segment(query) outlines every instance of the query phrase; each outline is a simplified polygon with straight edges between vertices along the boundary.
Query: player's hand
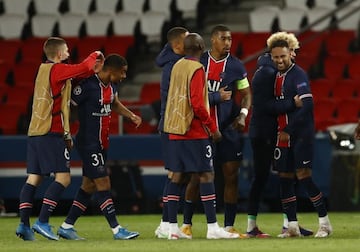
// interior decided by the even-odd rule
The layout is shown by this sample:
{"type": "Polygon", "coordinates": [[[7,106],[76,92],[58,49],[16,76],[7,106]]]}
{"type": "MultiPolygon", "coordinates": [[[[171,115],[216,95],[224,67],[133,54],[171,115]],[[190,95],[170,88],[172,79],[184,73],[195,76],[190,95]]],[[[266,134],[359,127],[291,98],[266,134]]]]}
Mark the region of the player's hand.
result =
{"type": "Polygon", "coordinates": [[[222,140],[222,136],[221,132],[217,129],[217,131],[213,132],[215,133],[210,134],[211,138],[212,138],[213,142],[220,142],[222,140]]]}
{"type": "Polygon", "coordinates": [[[233,123],[232,122],[232,127],[240,132],[242,132],[244,130],[246,123],[246,116],[244,114],[240,113],[240,115],[236,117],[233,123]]]}
{"type": "Polygon", "coordinates": [[[359,120],[357,127],[355,129],[355,133],[354,136],[355,134],[355,139],[360,140],[360,122],[359,120]]]}
{"type": "Polygon", "coordinates": [[[101,71],[103,67],[105,59],[105,58],[102,52],[100,51],[95,51],[95,52],[97,55],[96,61],[93,69],[95,73],[97,73],[101,71]]]}
{"type": "Polygon", "coordinates": [[[65,140],[65,144],[68,151],[72,151],[71,150],[73,147],[73,140],[71,139],[65,139],[64,142],[65,140]]]}
{"type": "Polygon", "coordinates": [[[224,90],[228,87],[226,85],[225,87],[221,87],[219,90],[220,96],[221,101],[225,101],[230,100],[232,95],[232,91],[231,90],[229,91],[224,90]]]}
{"type": "Polygon", "coordinates": [[[303,106],[303,103],[299,96],[300,95],[298,95],[294,96],[295,107],[296,106],[298,108],[303,106]]]}
{"type": "Polygon", "coordinates": [[[287,133],[283,131],[282,131],[278,133],[278,137],[279,141],[283,142],[283,141],[285,142],[290,140],[290,135],[287,133]]]}
{"type": "Polygon", "coordinates": [[[142,118],[139,116],[134,114],[132,115],[131,115],[130,119],[136,126],[137,129],[141,124],[142,122],[142,118]]]}

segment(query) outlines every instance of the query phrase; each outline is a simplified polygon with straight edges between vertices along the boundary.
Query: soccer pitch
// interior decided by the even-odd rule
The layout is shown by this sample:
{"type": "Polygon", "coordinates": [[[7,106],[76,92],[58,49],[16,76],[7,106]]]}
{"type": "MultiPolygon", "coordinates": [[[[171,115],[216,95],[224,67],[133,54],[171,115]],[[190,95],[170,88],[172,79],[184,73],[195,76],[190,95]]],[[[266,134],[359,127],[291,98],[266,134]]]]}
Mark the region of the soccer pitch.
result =
{"type": "MultiPolygon", "coordinates": [[[[113,240],[111,232],[103,216],[84,216],[79,219],[75,226],[79,235],[87,239],[83,241],[70,241],[61,239],[57,241],[50,241],[35,233],[36,241],[26,242],[16,237],[15,230],[19,222],[19,218],[0,218],[0,251],[8,252],[41,251],[56,251],[79,252],[92,251],[96,252],[113,251],[132,251],[136,252],[149,251],[191,252],[228,251],[274,251],[278,252],[287,251],[293,252],[298,251],[305,252],[356,251],[360,251],[360,213],[329,213],[334,232],[330,237],[321,239],[312,237],[280,239],[275,236],[280,232],[282,221],[281,213],[260,214],[258,218],[259,227],[264,231],[271,234],[274,238],[264,239],[206,240],[206,227],[205,216],[201,214],[195,214],[193,221],[193,240],[172,240],[156,239],[153,234],[160,220],[161,215],[119,215],[118,219],[121,225],[131,230],[140,232],[140,237],[133,240],[113,240]]],[[[318,221],[315,213],[300,213],[298,217],[301,226],[317,231],[318,221]]],[[[236,228],[245,232],[247,221],[245,213],[238,213],[236,221],[236,228]]],[[[53,216],[50,223],[54,227],[55,232],[65,217],[53,216]]],[[[223,226],[223,215],[218,213],[218,223],[223,226]]],[[[179,215],[179,223],[183,216],[179,215]]],[[[33,224],[35,219],[31,218],[33,224]]]]}

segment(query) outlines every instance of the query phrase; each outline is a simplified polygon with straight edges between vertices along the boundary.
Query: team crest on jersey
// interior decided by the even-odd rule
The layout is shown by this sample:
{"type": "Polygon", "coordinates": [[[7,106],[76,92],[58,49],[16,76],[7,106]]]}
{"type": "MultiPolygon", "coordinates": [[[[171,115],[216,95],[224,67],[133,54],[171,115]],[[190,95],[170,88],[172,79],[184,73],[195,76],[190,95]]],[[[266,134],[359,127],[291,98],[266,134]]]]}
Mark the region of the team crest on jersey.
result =
{"type": "Polygon", "coordinates": [[[80,95],[82,91],[81,86],[76,86],[73,91],[73,94],[76,95],[80,95]]]}

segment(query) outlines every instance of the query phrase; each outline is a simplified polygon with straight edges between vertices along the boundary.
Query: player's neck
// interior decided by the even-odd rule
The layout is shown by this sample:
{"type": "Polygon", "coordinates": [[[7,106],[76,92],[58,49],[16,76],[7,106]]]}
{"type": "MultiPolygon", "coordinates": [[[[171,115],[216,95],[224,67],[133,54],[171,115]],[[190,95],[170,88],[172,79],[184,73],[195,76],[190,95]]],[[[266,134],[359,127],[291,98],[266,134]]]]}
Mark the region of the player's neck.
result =
{"type": "Polygon", "coordinates": [[[224,58],[228,55],[224,55],[219,52],[212,49],[209,51],[209,52],[212,58],[213,58],[218,61],[219,60],[225,59],[224,58]]]}

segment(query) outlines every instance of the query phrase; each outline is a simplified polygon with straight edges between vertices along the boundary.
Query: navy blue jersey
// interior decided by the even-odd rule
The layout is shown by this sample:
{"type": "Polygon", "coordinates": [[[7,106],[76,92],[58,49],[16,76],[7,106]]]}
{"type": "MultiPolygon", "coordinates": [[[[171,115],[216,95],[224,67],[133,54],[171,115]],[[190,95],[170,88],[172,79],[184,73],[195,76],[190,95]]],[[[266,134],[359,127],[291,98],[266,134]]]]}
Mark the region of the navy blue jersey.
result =
{"type": "Polygon", "coordinates": [[[209,51],[206,51],[201,57],[200,61],[204,66],[206,70],[209,94],[209,101],[211,109],[211,114],[213,118],[217,123],[220,130],[222,130],[229,126],[239,114],[240,110],[240,106],[236,104],[234,98],[228,101],[221,102],[220,97],[219,89],[227,86],[226,90],[232,90],[234,94],[239,88],[239,81],[247,78],[247,73],[243,64],[239,59],[229,54],[223,59],[217,61],[211,56],[209,51]]]}
{"type": "Polygon", "coordinates": [[[160,109],[160,119],[159,123],[158,130],[163,131],[164,118],[168,93],[170,81],[170,77],[171,71],[174,65],[177,61],[183,57],[182,55],[179,55],[175,53],[174,52],[169,44],[166,44],[165,46],[158,56],[157,55],[156,62],[157,66],[161,67],[162,69],[162,73],[160,85],[161,108],[160,109]]]}
{"type": "Polygon", "coordinates": [[[298,138],[313,138],[315,131],[314,127],[313,106],[313,101],[309,81],[307,76],[303,69],[294,63],[285,73],[278,73],[276,79],[278,80],[275,89],[276,99],[280,100],[287,99],[291,99],[298,94],[303,103],[303,106],[285,114],[280,116],[278,120],[278,126],[280,131],[284,131],[291,135],[291,139],[298,138]],[[281,116],[284,120],[279,120],[281,116]]]}
{"type": "Polygon", "coordinates": [[[111,104],[113,103],[115,95],[117,95],[116,89],[113,84],[107,85],[103,84],[95,74],[94,76],[84,80],[77,86],[73,89],[72,96],[72,103],[78,107],[78,113],[80,125],[76,138],[76,145],[80,148],[94,149],[96,148],[107,149],[109,145],[109,133],[111,114],[111,104]]]}

